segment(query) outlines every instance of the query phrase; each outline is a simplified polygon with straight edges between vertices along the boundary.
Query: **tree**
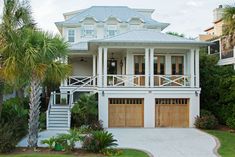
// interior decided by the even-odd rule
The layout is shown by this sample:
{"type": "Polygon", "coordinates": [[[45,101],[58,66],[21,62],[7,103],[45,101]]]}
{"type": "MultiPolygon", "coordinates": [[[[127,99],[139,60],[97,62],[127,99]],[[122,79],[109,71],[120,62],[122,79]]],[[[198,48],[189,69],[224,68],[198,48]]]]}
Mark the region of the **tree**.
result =
{"type": "Polygon", "coordinates": [[[225,35],[233,35],[235,32],[235,6],[226,6],[223,13],[224,26],[225,28],[223,30],[225,35]]]}
{"type": "Polygon", "coordinates": [[[29,90],[29,97],[30,101],[29,106],[30,106],[28,127],[29,125],[28,134],[28,143],[30,147],[37,147],[38,133],[39,120],[40,108],[40,86],[43,81],[47,80],[51,80],[58,83],[62,80],[66,79],[69,75],[71,71],[70,65],[61,64],[61,60],[67,56],[67,49],[68,45],[58,36],[53,35],[49,33],[38,30],[33,23],[31,16],[30,7],[28,6],[26,0],[22,2],[25,7],[22,9],[18,0],[5,0],[4,3],[3,22],[1,28],[2,32],[3,31],[5,43],[4,47],[0,49],[0,54],[3,58],[3,64],[1,72],[3,75],[6,82],[10,84],[17,85],[28,85],[30,89],[29,90]],[[19,11],[15,9],[19,7],[19,11]]]}
{"type": "Polygon", "coordinates": [[[185,37],[185,35],[183,34],[181,34],[177,32],[166,32],[166,34],[167,34],[179,37],[185,37]]]}

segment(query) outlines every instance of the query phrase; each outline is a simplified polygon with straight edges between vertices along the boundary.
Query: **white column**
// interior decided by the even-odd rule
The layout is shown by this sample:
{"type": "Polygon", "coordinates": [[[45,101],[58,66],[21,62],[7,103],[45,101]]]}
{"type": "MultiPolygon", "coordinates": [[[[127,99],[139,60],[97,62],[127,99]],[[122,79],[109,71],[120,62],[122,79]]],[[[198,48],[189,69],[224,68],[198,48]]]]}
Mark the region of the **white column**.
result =
{"type": "Polygon", "coordinates": [[[145,87],[148,87],[149,85],[149,65],[148,67],[149,63],[149,48],[146,48],[145,51],[145,87]]]}
{"type": "Polygon", "coordinates": [[[195,69],[196,75],[195,73],[196,77],[196,87],[199,87],[200,85],[199,77],[200,75],[199,71],[200,67],[199,64],[200,66],[199,61],[199,49],[196,49],[196,50],[195,54],[196,52],[195,57],[195,69]]]}
{"type": "Polygon", "coordinates": [[[97,70],[98,76],[98,87],[102,87],[102,53],[103,49],[104,48],[100,47],[98,49],[98,72],[97,70]]]}
{"type": "Polygon", "coordinates": [[[165,55],[166,59],[166,65],[165,63],[166,67],[166,73],[164,74],[168,75],[171,75],[172,74],[171,67],[171,56],[168,54],[165,55]]]}
{"type": "MultiPolygon", "coordinates": [[[[67,83],[68,79],[66,79],[61,82],[61,86],[67,86],[68,85],[68,81],[67,83]]],[[[64,64],[68,64],[68,56],[66,56],[62,61],[64,64]]]]}
{"type": "Polygon", "coordinates": [[[191,87],[194,87],[195,86],[194,77],[194,49],[191,49],[190,52],[190,73],[191,83],[191,87]]]}
{"type": "Polygon", "coordinates": [[[104,82],[103,83],[105,88],[107,85],[107,48],[104,48],[104,63],[103,72],[104,82]]]}
{"type": "Polygon", "coordinates": [[[154,87],[154,48],[151,48],[150,51],[150,87],[154,87]]]}
{"type": "MultiPolygon", "coordinates": [[[[96,75],[96,55],[94,53],[93,58],[93,79],[96,75]]],[[[96,81],[96,79],[93,80],[93,84],[95,87],[96,81]]]]}

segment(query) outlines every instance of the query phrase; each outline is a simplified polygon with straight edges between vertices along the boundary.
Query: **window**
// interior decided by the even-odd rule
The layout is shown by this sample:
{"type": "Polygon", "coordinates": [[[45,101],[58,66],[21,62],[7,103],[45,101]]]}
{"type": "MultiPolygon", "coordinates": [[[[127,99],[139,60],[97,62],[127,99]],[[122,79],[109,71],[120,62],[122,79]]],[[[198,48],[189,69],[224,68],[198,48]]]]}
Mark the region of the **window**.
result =
{"type": "Polygon", "coordinates": [[[165,75],[165,56],[154,56],[154,75],[165,75]]]}
{"type": "Polygon", "coordinates": [[[108,25],[106,33],[106,37],[110,37],[114,36],[118,34],[117,26],[115,25],[108,25]]]}
{"type": "Polygon", "coordinates": [[[81,34],[82,37],[95,37],[96,35],[96,33],[93,25],[84,25],[81,30],[82,31],[81,34]]]}
{"type": "Polygon", "coordinates": [[[144,75],[145,73],[145,57],[142,55],[138,55],[134,56],[134,69],[135,75],[144,75]]]}
{"type": "Polygon", "coordinates": [[[182,56],[172,56],[171,59],[172,75],[183,75],[184,73],[184,57],[182,56]]]}
{"type": "Polygon", "coordinates": [[[75,42],[75,30],[73,29],[69,29],[68,32],[68,42],[75,42]]]}

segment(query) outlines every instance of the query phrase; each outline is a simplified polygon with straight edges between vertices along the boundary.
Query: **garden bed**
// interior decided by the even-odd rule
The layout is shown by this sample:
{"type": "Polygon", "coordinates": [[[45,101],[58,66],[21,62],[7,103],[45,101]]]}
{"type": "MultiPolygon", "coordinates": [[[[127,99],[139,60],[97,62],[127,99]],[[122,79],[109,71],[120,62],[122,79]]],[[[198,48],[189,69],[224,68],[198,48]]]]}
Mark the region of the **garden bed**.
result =
{"type": "MultiPolygon", "coordinates": [[[[0,154],[0,157],[42,157],[52,157],[50,156],[57,157],[72,157],[76,156],[87,157],[101,157],[105,156],[103,154],[91,153],[85,151],[80,149],[76,149],[72,152],[68,153],[61,151],[53,151],[47,148],[39,148],[36,150],[35,150],[28,148],[16,148],[13,152],[6,154],[0,154]]],[[[120,156],[119,154],[119,157],[148,157],[150,156],[146,153],[138,150],[130,149],[121,149],[119,150],[123,152],[120,156]]]]}

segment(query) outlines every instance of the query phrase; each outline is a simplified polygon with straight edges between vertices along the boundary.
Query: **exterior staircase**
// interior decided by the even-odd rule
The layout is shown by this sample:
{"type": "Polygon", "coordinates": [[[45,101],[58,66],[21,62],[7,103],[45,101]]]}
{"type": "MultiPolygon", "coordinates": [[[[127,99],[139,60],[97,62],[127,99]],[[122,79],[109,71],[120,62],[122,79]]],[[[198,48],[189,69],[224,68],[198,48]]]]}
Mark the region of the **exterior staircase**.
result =
{"type": "Polygon", "coordinates": [[[47,125],[47,129],[50,130],[69,130],[70,128],[70,109],[68,105],[64,106],[58,105],[53,105],[50,110],[48,116],[47,125]]]}

